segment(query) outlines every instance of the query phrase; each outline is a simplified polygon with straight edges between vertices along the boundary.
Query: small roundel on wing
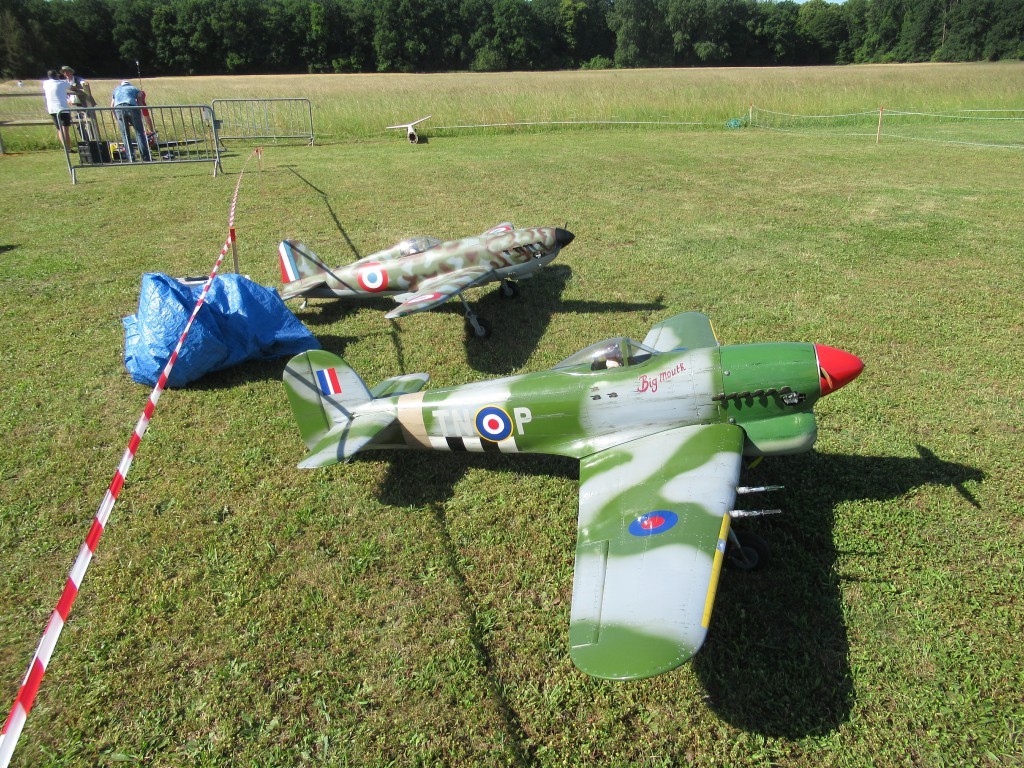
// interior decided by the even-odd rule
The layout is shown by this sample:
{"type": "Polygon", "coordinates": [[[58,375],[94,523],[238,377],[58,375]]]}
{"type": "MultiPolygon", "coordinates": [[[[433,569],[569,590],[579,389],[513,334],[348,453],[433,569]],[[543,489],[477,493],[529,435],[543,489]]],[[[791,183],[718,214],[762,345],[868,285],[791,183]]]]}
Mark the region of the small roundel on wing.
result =
{"type": "Polygon", "coordinates": [[[378,292],[386,289],[388,285],[388,274],[380,263],[370,262],[363,267],[359,272],[357,278],[360,286],[364,289],[371,292],[378,292]]]}
{"type": "Polygon", "coordinates": [[[437,300],[435,299],[443,298],[443,294],[435,292],[430,292],[415,297],[405,302],[407,304],[417,304],[437,300]]]}
{"type": "Polygon", "coordinates": [[[673,512],[666,510],[659,510],[641,515],[632,521],[629,526],[629,533],[635,536],[650,536],[663,533],[674,527],[678,520],[678,516],[673,512]]]}
{"type": "Polygon", "coordinates": [[[488,441],[499,442],[511,436],[513,426],[511,418],[503,409],[495,406],[486,406],[478,411],[475,420],[475,428],[480,437],[488,441]]]}

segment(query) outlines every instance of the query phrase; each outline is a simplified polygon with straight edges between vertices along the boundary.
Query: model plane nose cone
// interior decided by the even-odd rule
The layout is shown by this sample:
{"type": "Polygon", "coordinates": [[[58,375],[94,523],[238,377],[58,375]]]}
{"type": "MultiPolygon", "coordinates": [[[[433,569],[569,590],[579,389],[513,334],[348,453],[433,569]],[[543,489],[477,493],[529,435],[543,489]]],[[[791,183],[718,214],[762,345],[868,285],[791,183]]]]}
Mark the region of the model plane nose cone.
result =
{"type": "Polygon", "coordinates": [[[575,235],[571,232],[565,229],[559,228],[555,228],[555,236],[556,242],[560,248],[569,245],[574,239],[575,235]]]}
{"type": "Polygon", "coordinates": [[[823,396],[835,391],[847,384],[858,376],[864,368],[863,362],[853,354],[824,345],[816,344],[815,348],[818,360],[821,394],[823,396]]]}

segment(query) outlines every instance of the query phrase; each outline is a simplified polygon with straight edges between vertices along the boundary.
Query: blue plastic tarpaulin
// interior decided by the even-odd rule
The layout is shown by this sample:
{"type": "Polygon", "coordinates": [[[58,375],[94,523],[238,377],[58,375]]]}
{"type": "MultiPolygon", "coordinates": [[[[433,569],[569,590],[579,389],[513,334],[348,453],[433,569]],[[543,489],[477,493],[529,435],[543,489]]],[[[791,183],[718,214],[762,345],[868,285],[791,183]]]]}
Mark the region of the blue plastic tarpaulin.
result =
{"type": "MultiPolygon", "coordinates": [[[[177,358],[168,381],[168,387],[182,387],[210,372],[224,369],[246,361],[289,356],[311,349],[320,349],[320,344],[308,329],[294,316],[274,289],[261,286],[237,274],[217,275],[177,358]]],[[[142,384],[155,385],[182,333],[200,295],[205,280],[184,283],[159,272],[143,274],[138,313],[123,319],[125,331],[125,365],[133,380],[142,384]]]]}

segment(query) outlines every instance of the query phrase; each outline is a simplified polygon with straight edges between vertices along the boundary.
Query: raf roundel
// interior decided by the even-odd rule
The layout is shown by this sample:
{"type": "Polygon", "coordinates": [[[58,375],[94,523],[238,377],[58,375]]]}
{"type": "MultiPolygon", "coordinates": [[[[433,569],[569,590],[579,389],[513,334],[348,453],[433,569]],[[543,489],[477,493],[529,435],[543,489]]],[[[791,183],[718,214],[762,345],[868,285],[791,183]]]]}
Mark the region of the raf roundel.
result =
{"type": "Polygon", "coordinates": [[[380,263],[370,262],[359,271],[357,279],[361,287],[370,292],[377,292],[385,290],[388,285],[388,275],[380,263]]]}
{"type": "Polygon", "coordinates": [[[678,520],[678,516],[673,512],[666,510],[658,510],[639,516],[630,523],[629,528],[630,535],[641,537],[657,535],[665,532],[674,527],[678,520]]]}
{"type": "Polygon", "coordinates": [[[502,441],[511,436],[513,426],[511,418],[504,410],[495,406],[487,406],[478,411],[475,420],[475,427],[481,438],[494,442],[502,441]]]}

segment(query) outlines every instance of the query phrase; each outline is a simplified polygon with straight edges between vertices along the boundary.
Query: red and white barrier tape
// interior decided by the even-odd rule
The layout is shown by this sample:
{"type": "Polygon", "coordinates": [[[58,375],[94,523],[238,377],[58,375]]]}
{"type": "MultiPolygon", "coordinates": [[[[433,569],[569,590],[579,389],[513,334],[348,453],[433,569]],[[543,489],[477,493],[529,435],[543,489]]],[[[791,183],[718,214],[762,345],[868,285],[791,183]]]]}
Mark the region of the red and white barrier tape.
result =
{"type": "Polygon", "coordinates": [[[147,429],[170,374],[195,319],[203,305],[219,269],[234,240],[234,216],[245,166],[254,154],[262,157],[262,148],[257,148],[247,159],[238,177],[229,213],[229,237],[222,247],[191,314],[168,361],[161,374],[135,427],[132,435],[69,574],[60,598],[51,616],[7,719],[0,730],[0,768],[6,768],[9,764],[28,715],[31,709],[47,666],[114,505],[120,492],[139,445],[147,429]]]}

